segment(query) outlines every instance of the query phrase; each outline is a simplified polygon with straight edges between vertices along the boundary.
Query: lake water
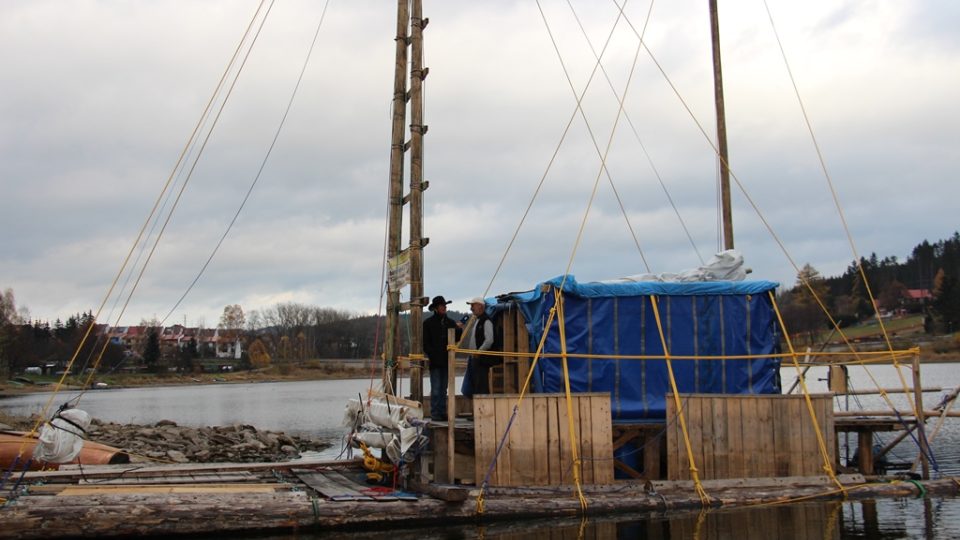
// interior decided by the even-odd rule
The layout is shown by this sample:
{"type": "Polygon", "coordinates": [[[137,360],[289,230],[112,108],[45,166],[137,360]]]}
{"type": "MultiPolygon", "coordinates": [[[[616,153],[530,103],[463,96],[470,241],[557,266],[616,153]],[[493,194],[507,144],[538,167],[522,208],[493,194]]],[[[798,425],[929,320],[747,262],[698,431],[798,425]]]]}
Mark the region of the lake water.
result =
{"type": "MultiPolygon", "coordinates": [[[[567,522],[548,520],[552,536],[643,538],[812,538],[960,538],[960,499],[941,498],[796,505],[774,508],[711,512],[704,515],[634,516],[567,522]]],[[[340,453],[344,429],[340,427],[345,401],[366,392],[372,384],[367,380],[341,380],[96,390],[83,394],[79,406],[96,418],[114,422],[148,424],[164,419],[191,426],[243,424],[327,440],[333,445],[320,456],[334,458],[340,453]]],[[[545,525],[527,522],[501,524],[479,528],[475,526],[442,529],[391,530],[391,536],[406,538],[513,538],[538,537],[545,525]]],[[[940,474],[960,475],[960,418],[947,419],[933,443],[940,474]]],[[[960,382],[960,365],[932,364],[923,366],[924,387],[941,386],[943,391],[925,394],[926,409],[931,408],[960,382]]],[[[901,380],[892,366],[872,366],[868,375],[862,368],[850,368],[851,387],[859,389],[875,388],[874,379],[882,388],[901,388],[901,380]]],[[[0,408],[9,414],[27,415],[41,411],[50,394],[39,393],[0,399],[0,408]]],[[[843,410],[848,399],[851,408],[888,409],[882,398],[870,395],[843,397],[836,407],[843,410]]],[[[805,379],[811,392],[826,392],[826,368],[811,368],[805,379]]],[[[908,438],[891,452],[890,460],[906,462],[916,457],[916,445],[908,438]]],[[[781,373],[784,388],[788,388],[796,378],[796,369],[784,368],[781,373]]],[[[890,398],[901,411],[908,409],[904,395],[890,394],[890,398]]],[[[856,440],[851,438],[849,445],[841,438],[841,455],[856,448],[856,440]]],[[[68,392],[58,395],[53,408],[77,395],[68,392]]],[[[903,370],[904,379],[912,386],[909,370],[903,370]]],[[[891,439],[889,434],[880,434],[879,444],[891,439]]],[[[930,421],[928,431],[932,431],[937,422],[930,421]]]]}

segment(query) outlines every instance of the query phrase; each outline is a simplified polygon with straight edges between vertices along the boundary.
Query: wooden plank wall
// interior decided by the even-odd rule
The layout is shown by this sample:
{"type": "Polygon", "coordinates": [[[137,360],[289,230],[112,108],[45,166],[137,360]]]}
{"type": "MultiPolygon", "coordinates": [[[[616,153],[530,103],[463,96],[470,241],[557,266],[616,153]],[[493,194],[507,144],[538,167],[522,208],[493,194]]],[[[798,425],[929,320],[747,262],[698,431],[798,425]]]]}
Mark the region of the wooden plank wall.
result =
{"type": "MultiPolygon", "coordinates": [[[[568,424],[568,410],[564,394],[527,394],[521,403],[500,455],[490,474],[490,486],[525,486],[573,484],[573,463],[568,424]]],[[[572,395],[576,447],[583,464],[581,477],[584,484],[608,484],[613,482],[612,435],[609,393],[590,393],[572,395]]],[[[478,485],[485,478],[505,432],[518,399],[518,395],[486,395],[474,397],[474,407],[476,478],[478,485]]]]}
{"type": "MultiPolygon", "coordinates": [[[[524,357],[504,357],[503,366],[492,369],[493,386],[490,387],[494,393],[511,394],[519,393],[528,375],[532,359],[524,357]]],[[[515,306],[501,314],[498,323],[502,325],[503,339],[503,351],[508,352],[518,352],[529,353],[529,334],[526,328],[526,320],[515,306]]]]}
{"type": "MultiPolygon", "coordinates": [[[[761,395],[685,394],[681,396],[695,463],[701,479],[801,476],[823,475],[823,462],[814,428],[803,396],[761,395]]],[[[667,475],[669,480],[690,480],[689,460],[674,402],[671,396],[667,401],[667,475]]],[[[816,416],[832,463],[835,459],[833,408],[831,394],[811,395],[816,416]]]]}

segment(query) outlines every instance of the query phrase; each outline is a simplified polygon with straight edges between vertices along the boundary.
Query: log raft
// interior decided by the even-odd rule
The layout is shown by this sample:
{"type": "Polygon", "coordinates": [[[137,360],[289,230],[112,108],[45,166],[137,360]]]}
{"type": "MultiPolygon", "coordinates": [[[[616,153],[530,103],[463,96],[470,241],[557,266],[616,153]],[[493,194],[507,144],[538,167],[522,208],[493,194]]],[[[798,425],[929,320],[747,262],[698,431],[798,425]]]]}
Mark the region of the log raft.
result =
{"type": "MultiPolygon", "coordinates": [[[[0,510],[0,538],[58,538],[84,536],[113,537],[136,535],[196,535],[208,533],[296,532],[394,526],[463,523],[525,517],[576,516],[581,510],[572,486],[497,487],[484,490],[484,514],[478,515],[476,503],[479,489],[461,486],[433,486],[434,495],[445,495],[443,499],[422,493],[414,500],[332,500],[289,473],[292,467],[267,468],[256,464],[233,482],[215,481],[184,484],[182,478],[193,471],[183,467],[170,467],[169,475],[178,479],[159,491],[164,482],[155,467],[142,483],[110,484],[105,471],[96,471],[98,483],[79,484],[80,474],[70,478],[60,471],[43,483],[28,487],[0,510]]],[[[702,504],[690,481],[629,481],[583,486],[590,514],[698,509],[702,504]]],[[[826,476],[704,481],[713,507],[733,507],[787,501],[801,497],[840,498],[835,485],[826,476]]],[[[921,485],[927,494],[956,495],[959,485],[952,479],[919,482],[877,482],[859,475],[841,475],[849,498],[904,497],[921,495],[921,485]]],[[[355,462],[347,466],[327,463],[308,466],[297,463],[296,470],[313,476],[332,470],[331,482],[342,482],[345,477],[354,478],[361,472],[355,462]]],[[[123,471],[114,471],[115,480],[124,476],[123,471]]]]}

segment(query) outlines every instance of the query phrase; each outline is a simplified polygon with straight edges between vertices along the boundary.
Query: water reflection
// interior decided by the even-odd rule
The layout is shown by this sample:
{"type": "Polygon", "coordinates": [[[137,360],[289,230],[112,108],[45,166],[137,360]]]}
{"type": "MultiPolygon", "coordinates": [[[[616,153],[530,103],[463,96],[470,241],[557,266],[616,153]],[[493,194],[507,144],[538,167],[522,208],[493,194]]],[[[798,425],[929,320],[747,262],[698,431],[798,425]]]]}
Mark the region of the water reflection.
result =
{"type": "MultiPolygon", "coordinates": [[[[608,517],[532,519],[520,521],[502,521],[484,525],[381,529],[360,531],[333,531],[310,534],[299,533],[295,538],[308,539],[371,539],[389,536],[391,540],[459,539],[515,540],[538,538],[573,540],[612,539],[676,540],[681,539],[706,540],[768,540],[915,539],[941,540],[960,538],[960,500],[951,498],[933,499],[873,500],[844,502],[838,501],[784,505],[739,509],[724,509],[701,512],[627,514],[608,517]]],[[[286,539],[295,537],[276,535],[259,538],[286,539]]]]}

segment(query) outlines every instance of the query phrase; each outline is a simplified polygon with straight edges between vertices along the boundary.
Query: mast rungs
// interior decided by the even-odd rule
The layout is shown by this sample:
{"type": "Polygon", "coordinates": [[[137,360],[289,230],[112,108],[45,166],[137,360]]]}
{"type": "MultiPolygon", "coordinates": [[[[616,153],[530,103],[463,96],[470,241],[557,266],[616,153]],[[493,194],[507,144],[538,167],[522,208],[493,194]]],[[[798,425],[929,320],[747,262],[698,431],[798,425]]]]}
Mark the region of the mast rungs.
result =
{"type": "Polygon", "coordinates": [[[429,303],[429,297],[423,297],[418,300],[413,300],[406,302],[401,302],[399,305],[399,311],[409,311],[412,306],[417,306],[421,308],[429,303]]]}

